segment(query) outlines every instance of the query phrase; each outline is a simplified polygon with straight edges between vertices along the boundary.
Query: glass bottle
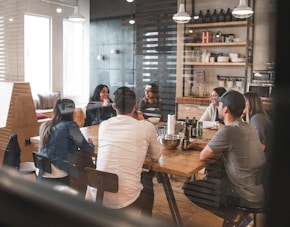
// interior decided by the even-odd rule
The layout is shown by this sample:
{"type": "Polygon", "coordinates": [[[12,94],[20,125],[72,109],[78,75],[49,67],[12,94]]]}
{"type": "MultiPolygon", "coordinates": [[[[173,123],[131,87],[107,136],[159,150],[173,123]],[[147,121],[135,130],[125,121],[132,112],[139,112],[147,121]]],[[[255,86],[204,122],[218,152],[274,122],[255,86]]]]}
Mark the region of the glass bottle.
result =
{"type": "Polygon", "coordinates": [[[191,138],[196,138],[196,133],[197,119],[194,117],[193,116],[191,131],[191,138]]]}
{"type": "Polygon", "coordinates": [[[211,21],[211,13],[209,9],[208,8],[204,17],[204,22],[206,23],[210,23],[211,21]]]}
{"type": "Polygon", "coordinates": [[[213,22],[217,22],[218,20],[218,12],[215,8],[214,10],[211,17],[211,21],[213,22]]]}
{"type": "Polygon", "coordinates": [[[204,23],[204,15],[202,10],[200,10],[198,15],[199,17],[197,21],[197,23],[204,23]]]}
{"type": "Polygon", "coordinates": [[[184,137],[182,143],[182,150],[188,150],[189,140],[189,119],[187,116],[184,124],[184,137]]]}
{"type": "Polygon", "coordinates": [[[225,11],[222,9],[221,9],[218,16],[218,22],[224,22],[225,20],[225,11]]]}
{"type": "Polygon", "coordinates": [[[197,124],[197,131],[196,129],[197,133],[196,134],[197,138],[202,138],[203,132],[203,122],[202,121],[198,121],[197,124]]]}
{"type": "Polygon", "coordinates": [[[232,21],[232,15],[231,10],[232,9],[228,8],[226,13],[225,14],[225,21],[232,21]]]}

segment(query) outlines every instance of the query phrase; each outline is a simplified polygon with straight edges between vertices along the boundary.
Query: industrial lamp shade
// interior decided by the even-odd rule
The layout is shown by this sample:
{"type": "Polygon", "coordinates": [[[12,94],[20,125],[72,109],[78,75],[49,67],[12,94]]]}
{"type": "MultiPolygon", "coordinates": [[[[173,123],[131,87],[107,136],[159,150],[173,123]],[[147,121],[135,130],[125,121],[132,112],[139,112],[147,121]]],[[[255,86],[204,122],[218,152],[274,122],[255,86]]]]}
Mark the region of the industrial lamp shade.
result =
{"type": "Polygon", "coordinates": [[[251,17],[254,12],[251,8],[247,6],[246,1],[247,0],[240,0],[238,7],[234,8],[232,11],[232,15],[237,18],[242,18],[240,19],[251,17]]]}
{"type": "Polygon", "coordinates": [[[185,11],[185,7],[184,3],[181,3],[179,7],[179,9],[178,13],[174,14],[172,18],[176,23],[187,23],[191,20],[191,16],[187,13],[185,11]]]}
{"type": "Polygon", "coordinates": [[[85,17],[83,16],[79,13],[79,9],[78,5],[74,7],[74,13],[70,16],[69,17],[69,21],[79,22],[83,22],[85,21],[85,17]]]}

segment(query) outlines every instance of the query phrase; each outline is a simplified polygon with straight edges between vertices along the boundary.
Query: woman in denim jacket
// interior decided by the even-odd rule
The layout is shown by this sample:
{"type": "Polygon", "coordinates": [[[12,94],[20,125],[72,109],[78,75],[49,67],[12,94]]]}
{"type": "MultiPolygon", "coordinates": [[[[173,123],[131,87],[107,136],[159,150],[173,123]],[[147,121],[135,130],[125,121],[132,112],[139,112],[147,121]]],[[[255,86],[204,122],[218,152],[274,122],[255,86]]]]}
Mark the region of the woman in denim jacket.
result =
{"type": "Polygon", "coordinates": [[[59,99],[56,103],[54,107],[53,114],[53,118],[49,121],[42,124],[40,128],[40,143],[38,153],[45,156],[49,158],[52,164],[51,166],[52,172],[43,174],[42,179],[47,181],[69,185],[69,177],[72,173],[73,168],[69,168],[75,164],[70,162],[76,157],[76,153],[79,149],[82,152],[92,154],[94,151],[94,145],[91,139],[86,140],[81,131],[77,123],[73,120],[73,116],[75,105],[73,101],[69,99],[59,99]]]}

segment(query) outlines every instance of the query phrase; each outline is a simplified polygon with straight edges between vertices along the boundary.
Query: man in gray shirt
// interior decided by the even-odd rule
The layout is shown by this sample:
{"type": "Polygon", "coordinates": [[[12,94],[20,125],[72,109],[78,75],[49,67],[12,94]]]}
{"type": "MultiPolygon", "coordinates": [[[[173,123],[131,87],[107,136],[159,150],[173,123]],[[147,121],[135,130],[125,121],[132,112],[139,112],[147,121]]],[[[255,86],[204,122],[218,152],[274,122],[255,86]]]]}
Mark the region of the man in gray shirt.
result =
{"type": "MultiPolygon", "coordinates": [[[[265,196],[263,184],[263,172],[266,161],[264,152],[258,136],[254,128],[251,124],[242,121],[241,116],[245,106],[245,100],[242,94],[237,91],[231,90],[222,95],[217,101],[219,101],[218,113],[220,118],[224,119],[225,125],[217,131],[217,132],[211,140],[200,153],[200,160],[210,164],[218,160],[223,160],[226,175],[224,183],[224,202],[223,206],[228,207],[246,207],[257,208],[263,206],[265,202],[265,196]]],[[[227,219],[221,211],[222,209],[214,208],[216,209],[208,209],[217,215],[227,219]]],[[[244,225],[236,225],[240,227],[244,225]]]]}

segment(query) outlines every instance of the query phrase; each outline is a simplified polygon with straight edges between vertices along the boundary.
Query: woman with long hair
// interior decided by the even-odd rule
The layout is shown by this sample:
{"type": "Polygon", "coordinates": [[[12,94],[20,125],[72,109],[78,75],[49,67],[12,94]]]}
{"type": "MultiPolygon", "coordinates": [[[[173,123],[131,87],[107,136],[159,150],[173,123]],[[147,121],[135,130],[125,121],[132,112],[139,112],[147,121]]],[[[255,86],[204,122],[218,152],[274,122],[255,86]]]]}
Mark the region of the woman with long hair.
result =
{"type": "Polygon", "coordinates": [[[40,130],[40,141],[38,153],[45,156],[49,158],[52,164],[52,173],[44,173],[42,179],[53,183],[69,185],[69,175],[71,174],[70,167],[75,163],[71,163],[71,160],[73,160],[79,150],[82,152],[92,154],[94,151],[94,145],[91,139],[86,140],[81,132],[79,127],[77,123],[73,120],[73,116],[75,108],[74,100],[68,99],[59,99],[56,103],[53,110],[53,116],[51,120],[46,122],[41,125],[40,130]]]}
{"type": "Polygon", "coordinates": [[[140,100],[139,105],[139,111],[141,111],[142,112],[145,119],[146,119],[149,117],[160,117],[161,122],[163,118],[162,116],[163,102],[160,96],[159,89],[158,85],[154,83],[150,83],[145,86],[145,91],[144,89],[145,94],[143,98],[140,100]]]}
{"type": "Polygon", "coordinates": [[[116,111],[112,108],[112,104],[113,102],[109,96],[110,95],[110,91],[108,86],[103,84],[99,84],[95,89],[93,95],[90,97],[90,101],[87,106],[86,111],[85,125],[83,126],[88,126],[98,124],[104,120],[106,120],[111,117],[116,115],[116,111]]]}

